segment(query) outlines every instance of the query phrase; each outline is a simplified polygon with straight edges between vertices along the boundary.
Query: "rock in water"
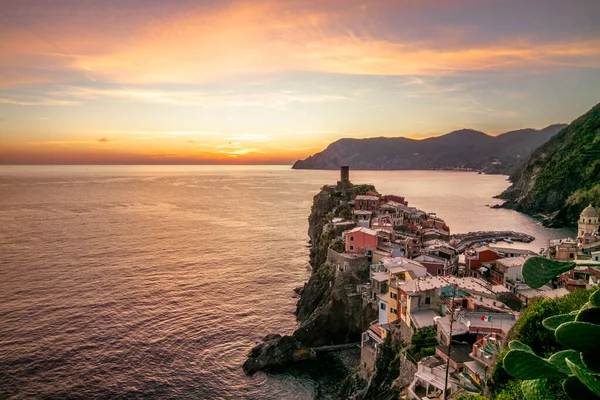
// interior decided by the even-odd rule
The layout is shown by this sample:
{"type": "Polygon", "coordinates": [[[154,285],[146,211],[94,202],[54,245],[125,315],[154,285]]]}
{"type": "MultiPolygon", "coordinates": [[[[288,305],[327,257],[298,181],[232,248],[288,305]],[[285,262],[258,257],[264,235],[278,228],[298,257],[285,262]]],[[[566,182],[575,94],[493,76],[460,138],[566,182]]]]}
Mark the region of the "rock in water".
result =
{"type": "Polygon", "coordinates": [[[294,351],[300,347],[298,343],[292,336],[282,336],[278,334],[271,334],[262,339],[263,341],[250,350],[247,361],[242,365],[245,372],[250,375],[261,370],[270,370],[280,368],[294,361],[294,351]]]}

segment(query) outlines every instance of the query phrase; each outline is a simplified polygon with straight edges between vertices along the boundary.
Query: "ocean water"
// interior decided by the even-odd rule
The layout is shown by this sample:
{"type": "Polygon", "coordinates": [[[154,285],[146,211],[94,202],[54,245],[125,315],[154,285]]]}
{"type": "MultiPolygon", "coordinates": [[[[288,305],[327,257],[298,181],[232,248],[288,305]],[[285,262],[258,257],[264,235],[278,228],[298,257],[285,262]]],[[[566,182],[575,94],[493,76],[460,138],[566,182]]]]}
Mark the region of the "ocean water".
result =
{"type": "MultiPolygon", "coordinates": [[[[0,399],[79,399],[100,398],[177,399],[332,399],[339,377],[333,360],[327,359],[320,365],[291,368],[282,373],[245,375],[240,368],[249,349],[268,332],[290,333],[296,327],[294,289],[308,279],[307,219],[314,196],[322,185],[337,181],[336,171],[294,171],[287,166],[221,167],[207,166],[47,166],[7,167],[0,167],[0,399]]],[[[453,232],[492,229],[514,229],[540,238],[528,247],[538,250],[549,238],[566,236],[570,231],[545,229],[537,221],[513,211],[491,209],[493,197],[509,185],[504,177],[455,172],[407,171],[353,171],[350,178],[356,183],[374,183],[380,192],[404,194],[411,204],[437,214],[448,222],[453,232]]]]}

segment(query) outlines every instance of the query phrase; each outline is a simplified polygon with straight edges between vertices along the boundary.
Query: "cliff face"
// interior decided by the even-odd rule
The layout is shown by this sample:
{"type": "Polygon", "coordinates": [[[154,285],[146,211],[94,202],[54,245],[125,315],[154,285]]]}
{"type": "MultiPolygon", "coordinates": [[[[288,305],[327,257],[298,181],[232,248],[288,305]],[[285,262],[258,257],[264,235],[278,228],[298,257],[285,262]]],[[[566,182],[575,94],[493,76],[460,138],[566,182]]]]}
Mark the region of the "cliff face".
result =
{"type": "MultiPolygon", "coordinates": [[[[342,203],[350,200],[346,195],[330,189],[322,191],[314,197],[312,210],[309,219],[309,228],[308,233],[312,243],[310,261],[314,272],[304,287],[301,298],[298,302],[296,312],[300,326],[292,335],[300,342],[307,346],[317,346],[327,344],[359,341],[361,332],[369,322],[376,317],[375,312],[368,308],[363,309],[361,296],[349,296],[360,282],[356,277],[343,274],[337,274],[334,268],[326,264],[327,250],[331,242],[334,238],[331,231],[323,230],[327,223],[327,213],[338,214],[342,203]]],[[[372,188],[366,186],[364,190],[372,188]]]]}
{"type": "Polygon", "coordinates": [[[336,169],[343,165],[349,165],[355,169],[390,170],[413,169],[442,169],[464,167],[484,170],[490,173],[508,173],[521,160],[539,146],[547,141],[566,125],[552,125],[541,130],[525,129],[505,133],[494,137],[477,131],[465,129],[457,131],[438,137],[421,140],[415,140],[401,137],[394,138],[344,139],[334,142],[321,152],[295,163],[293,169],[336,169]]]}
{"type": "MultiPolygon", "coordinates": [[[[311,242],[310,262],[312,266],[313,272],[309,280],[304,286],[301,297],[298,302],[296,313],[300,325],[291,336],[269,335],[260,343],[251,350],[243,369],[248,373],[253,373],[259,370],[278,368],[285,364],[294,361],[294,350],[332,344],[359,342],[361,333],[368,327],[369,322],[377,318],[377,312],[369,306],[363,307],[362,297],[354,293],[359,279],[351,275],[336,273],[335,268],[326,264],[327,250],[334,237],[331,230],[324,229],[328,222],[327,217],[329,213],[337,215],[350,198],[348,194],[336,190],[332,187],[325,187],[314,198],[309,221],[309,235],[311,242]]],[[[375,189],[371,186],[355,186],[355,194],[375,189]]]]}
{"type": "Polygon", "coordinates": [[[545,218],[544,225],[556,227],[566,225],[574,225],[582,209],[590,203],[600,206],[600,103],[588,112],[574,121],[569,126],[562,130],[546,143],[533,152],[529,158],[522,163],[510,177],[514,183],[498,197],[507,200],[504,206],[535,215],[539,215],[545,218]]]}

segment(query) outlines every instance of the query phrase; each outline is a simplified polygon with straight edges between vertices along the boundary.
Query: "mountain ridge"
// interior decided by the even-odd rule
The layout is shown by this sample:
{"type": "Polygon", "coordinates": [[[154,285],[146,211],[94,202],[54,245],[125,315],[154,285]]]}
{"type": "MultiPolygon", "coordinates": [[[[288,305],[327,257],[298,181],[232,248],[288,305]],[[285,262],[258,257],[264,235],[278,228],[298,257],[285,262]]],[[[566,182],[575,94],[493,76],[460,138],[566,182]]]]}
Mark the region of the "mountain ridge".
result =
{"type": "Polygon", "coordinates": [[[403,137],[377,137],[360,139],[350,138],[342,138],[328,145],[326,149],[303,160],[296,160],[292,169],[336,169],[343,165],[348,165],[353,169],[380,170],[451,169],[472,169],[483,170],[489,173],[507,173],[512,171],[518,162],[565,127],[567,124],[554,124],[539,130],[528,128],[507,132],[494,136],[472,129],[459,129],[440,136],[421,139],[414,139],[403,137]]]}
{"type": "Polygon", "coordinates": [[[543,224],[551,227],[574,226],[581,211],[589,204],[600,206],[600,102],[574,121],[537,149],[513,171],[510,177],[513,184],[497,197],[506,200],[505,207],[545,218],[543,224]]]}

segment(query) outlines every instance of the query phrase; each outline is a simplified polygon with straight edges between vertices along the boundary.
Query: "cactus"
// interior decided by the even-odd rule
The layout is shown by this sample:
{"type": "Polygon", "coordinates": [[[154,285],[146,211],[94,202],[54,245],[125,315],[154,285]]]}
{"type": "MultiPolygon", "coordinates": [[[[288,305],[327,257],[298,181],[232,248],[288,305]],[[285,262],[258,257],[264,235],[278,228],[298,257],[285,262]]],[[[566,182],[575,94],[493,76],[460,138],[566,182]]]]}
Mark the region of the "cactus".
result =
{"type": "Polygon", "coordinates": [[[554,365],[546,360],[530,352],[521,350],[511,350],[506,355],[503,361],[503,364],[506,371],[510,373],[513,377],[524,380],[530,380],[542,378],[555,378],[562,379],[566,378],[566,374],[554,365]]]}
{"type": "Polygon", "coordinates": [[[525,281],[531,288],[539,288],[544,285],[557,276],[574,268],[575,264],[574,263],[551,260],[543,257],[531,257],[525,262],[522,269],[522,274],[525,281]]]}
{"type": "Polygon", "coordinates": [[[521,350],[529,352],[532,354],[534,354],[533,350],[527,345],[519,341],[515,340],[509,342],[509,348],[512,350],[521,350]]]}
{"type": "Polygon", "coordinates": [[[566,362],[569,367],[577,378],[589,389],[598,396],[600,396],[600,376],[591,372],[585,368],[580,367],[580,366],[573,363],[567,359],[566,362]]]}
{"type": "Polygon", "coordinates": [[[600,341],[600,325],[584,322],[573,321],[564,323],[555,330],[555,337],[562,345],[568,348],[583,352],[597,352],[600,341]]]}
{"type": "Polygon", "coordinates": [[[600,325],[600,308],[595,307],[591,308],[583,309],[579,311],[574,321],[593,323],[592,324],[600,325]]]}
{"type": "MultiPolygon", "coordinates": [[[[509,346],[510,350],[506,355],[503,362],[505,370],[514,377],[523,380],[521,387],[525,398],[535,400],[543,400],[542,390],[550,378],[562,380],[563,389],[571,400],[600,400],[600,289],[590,295],[590,299],[580,310],[547,318],[542,323],[544,327],[554,332],[556,339],[567,349],[554,354],[546,360],[536,355],[529,346],[517,341],[510,341],[509,346]]],[[[575,263],[564,263],[535,257],[527,260],[523,268],[524,280],[532,287],[540,287],[559,274],[567,271],[576,265],[575,263]]]]}
{"type": "Polygon", "coordinates": [[[557,315],[547,318],[542,321],[542,325],[549,330],[554,331],[563,323],[573,321],[576,319],[577,313],[572,313],[568,314],[563,314],[557,315]]]}
{"type": "Polygon", "coordinates": [[[521,383],[521,389],[525,398],[529,400],[545,400],[544,392],[547,384],[547,379],[543,378],[542,379],[526,380],[521,383]]]}
{"type": "Polygon", "coordinates": [[[574,350],[563,350],[552,355],[548,360],[552,364],[568,375],[573,375],[573,373],[566,363],[567,358],[574,363],[582,367],[585,367],[580,357],[580,353],[574,350]]]}
{"type": "Polygon", "coordinates": [[[591,295],[590,297],[590,301],[594,307],[600,307],[600,292],[598,291],[597,291],[591,295]]]}
{"type": "Polygon", "coordinates": [[[582,352],[580,356],[581,359],[586,368],[596,373],[600,373],[600,351],[596,350],[598,351],[592,352],[582,352]]]}
{"type": "MultiPolygon", "coordinates": [[[[571,399],[586,400],[597,400],[599,396],[597,396],[581,382],[576,376],[571,376],[563,382],[563,388],[565,392],[571,399]]],[[[522,392],[525,394],[525,391],[522,392]]]]}

